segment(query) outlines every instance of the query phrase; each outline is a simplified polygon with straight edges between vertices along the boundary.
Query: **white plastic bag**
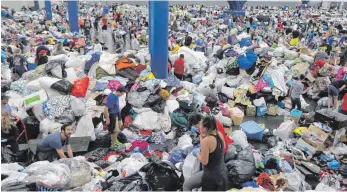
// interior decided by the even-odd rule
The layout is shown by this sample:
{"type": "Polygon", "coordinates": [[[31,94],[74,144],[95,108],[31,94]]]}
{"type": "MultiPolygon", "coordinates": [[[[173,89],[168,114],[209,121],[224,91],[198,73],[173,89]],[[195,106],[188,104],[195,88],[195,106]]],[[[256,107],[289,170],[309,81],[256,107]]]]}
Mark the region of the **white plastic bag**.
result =
{"type": "Polygon", "coordinates": [[[64,188],[68,184],[71,179],[71,173],[69,168],[67,165],[58,163],[50,163],[47,161],[38,161],[28,166],[24,171],[25,174],[26,172],[29,176],[26,177],[26,181],[27,179],[29,183],[36,183],[36,184],[39,188],[40,186],[55,189],[64,188]]]}
{"type": "Polygon", "coordinates": [[[228,98],[233,99],[234,99],[234,92],[235,88],[225,87],[227,86],[222,86],[221,92],[228,96],[228,98]]]}
{"type": "Polygon", "coordinates": [[[237,145],[241,146],[244,149],[249,146],[249,143],[248,143],[246,134],[243,131],[239,130],[235,130],[237,131],[233,131],[232,134],[231,139],[234,140],[234,144],[237,145]]]}
{"type": "Polygon", "coordinates": [[[189,147],[192,147],[193,146],[192,142],[192,138],[188,135],[184,135],[180,137],[178,141],[177,147],[181,149],[185,149],[189,147]]]}
{"type": "Polygon", "coordinates": [[[273,134],[278,137],[282,139],[284,141],[290,138],[291,135],[293,131],[297,126],[294,121],[286,121],[282,123],[278,128],[273,130],[273,134]]]}
{"type": "Polygon", "coordinates": [[[45,102],[48,98],[46,92],[43,90],[36,92],[25,97],[24,98],[24,105],[26,109],[28,109],[38,104],[41,104],[45,102]]]}
{"type": "Polygon", "coordinates": [[[55,121],[50,120],[47,118],[46,118],[40,122],[40,132],[44,133],[43,134],[43,136],[47,136],[50,132],[51,133],[59,132],[61,129],[62,124],[54,122],[55,121]]]}
{"type": "Polygon", "coordinates": [[[61,55],[52,56],[48,56],[48,60],[50,61],[55,60],[66,61],[64,62],[68,61],[69,57],[68,59],[67,55],[63,54],[59,54],[61,55]]]}
{"type": "Polygon", "coordinates": [[[81,67],[83,64],[84,66],[85,60],[77,57],[69,57],[66,63],[65,64],[66,67],[77,68],[81,67]]]}
{"type": "Polygon", "coordinates": [[[170,100],[170,99],[166,101],[166,106],[170,113],[171,113],[177,109],[179,108],[179,102],[176,100],[170,100]]]}
{"type": "Polygon", "coordinates": [[[91,116],[87,114],[87,115],[82,116],[78,122],[75,132],[70,136],[73,137],[82,137],[89,136],[91,137],[91,141],[95,141],[96,138],[94,130],[94,125],[91,116]]]}
{"type": "Polygon", "coordinates": [[[186,158],[184,161],[183,167],[182,169],[184,178],[187,179],[189,178],[196,173],[200,171],[200,162],[191,152],[186,158]]]}
{"type": "Polygon", "coordinates": [[[42,89],[42,87],[41,87],[39,79],[38,79],[31,81],[27,84],[27,88],[34,91],[38,91],[42,89]]]}
{"type": "Polygon", "coordinates": [[[260,97],[262,98],[256,99],[253,101],[254,105],[258,107],[261,106],[266,106],[266,103],[264,97],[260,97]]]}

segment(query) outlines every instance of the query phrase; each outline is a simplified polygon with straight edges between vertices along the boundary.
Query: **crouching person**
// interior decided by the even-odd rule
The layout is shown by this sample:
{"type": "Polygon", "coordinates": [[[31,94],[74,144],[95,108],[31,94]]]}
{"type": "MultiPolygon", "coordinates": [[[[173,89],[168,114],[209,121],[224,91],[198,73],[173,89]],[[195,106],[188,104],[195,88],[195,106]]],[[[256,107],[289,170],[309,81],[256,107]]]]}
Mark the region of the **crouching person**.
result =
{"type": "Polygon", "coordinates": [[[47,136],[38,144],[37,151],[37,155],[39,160],[42,161],[47,160],[51,162],[57,159],[57,155],[59,155],[60,159],[66,158],[65,154],[64,153],[63,147],[66,146],[67,152],[69,158],[72,158],[73,156],[72,150],[70,144],[70,137],[72,133],[72,128],[71,126],[66,124],[61,127],[61,132],[59,132],[53,133],[47,136]]]}

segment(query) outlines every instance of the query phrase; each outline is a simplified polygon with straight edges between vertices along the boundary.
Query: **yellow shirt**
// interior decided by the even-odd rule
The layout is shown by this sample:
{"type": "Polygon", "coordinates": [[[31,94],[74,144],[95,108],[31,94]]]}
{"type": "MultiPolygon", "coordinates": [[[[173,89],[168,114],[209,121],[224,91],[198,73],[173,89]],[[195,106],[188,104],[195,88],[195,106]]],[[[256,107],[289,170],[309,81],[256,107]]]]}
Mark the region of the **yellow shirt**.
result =
{"type": "Polygon", "coordinates": [[[290,45],[293,46],[297,46],[299,42],[299,39],[298,38],[294,38],[290,40],[290,45]]]}

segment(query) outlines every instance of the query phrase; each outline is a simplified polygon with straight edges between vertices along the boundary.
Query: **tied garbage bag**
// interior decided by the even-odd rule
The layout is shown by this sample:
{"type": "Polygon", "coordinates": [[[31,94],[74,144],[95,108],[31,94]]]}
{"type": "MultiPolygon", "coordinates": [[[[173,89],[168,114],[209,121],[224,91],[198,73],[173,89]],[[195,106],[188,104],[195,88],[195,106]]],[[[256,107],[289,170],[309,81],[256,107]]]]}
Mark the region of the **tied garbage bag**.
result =
{"type": "Polygon", "coordinates": [[[37,188],[38,187],[44,187],[52,189],[63,189],[70,182],[71,178],[71,173],[69,168],[67,165],[59,163],[50,163],[47,161],[40,161],[32,164],[27,167],[23,172],[29,174],[26,178],[26,180],[30,183],[36,183],[37,188]]]}
{"type": "Polygon", "coordinates": [[[153,191],[175,191],[181,188],[181,183],[173,165],[169,165],[168,163],[164,162],[153,162],[144,166],[139,170],[142,172],[146,172],[146,174],[145,178],[148,182],[151,187],[153,191]]]}
{"type": "Polygon", "coordinates": [[[71,174],[71,177],[68,184],[65,188],[66,189],[68,189],[82,186],[91,181],[92,177],[91,176],[91,169],[89,165],[84,158],[80,159],[74,158],[64,158],[66,159],[61,159],[57,162],[53,162],[55,163],[67,165],[70,170],[71,174]]]}
{"type": "Polygon", "coordinates": [[[247,147],[240,151],[235,159],[226,162],[226,165],[228,169],[228,175],[229,181],[233,184],[239,185],[251,179],[255,173],[256,172],[255,161],[251,147],[247,147]]]}
{"type": "Polygon", "coordinates": [[[230,144],[229,146],[228,144],[228,149],[225,155],[225,162],[227,162],[237,157],[238,154],[241,150],[242,152],[242,147],[238,145],[230,144]]]}
{"type": "Polygon", "coordinates": [[[87,92],[89,82],[89,78],[87,77],[80,79],[75,81],[74,83],[74,87],[72,89],[72,95],[78,97],[85,97],[87,92]]]}
{"type": "Polygon", "coordinates": [[[183,167],[182,169],[184,178],[186,179],[189,178],[196,173],[200,171],[200,166],[201,164],[199,160],[198,160],[191,152],[186,158],[184,161],[183,167]]]}
{"type": "Polygon", "coordinates": [[[54,83],[50,86],[50,88],[57,91],[61,94],[63,95],[67,95],[71,93],[73,86],[69,81],[63,79],[61,80],[60,80],[54,83]]]}
{"type": "Polygon", "coordinates": [[[125,178],[122,178],[113,182],[111,187],[104,191],[107,191],[105,192],[112,191],[152,191],[150,187],[147,182],[143,179],[141,175],[137,174],[135,174],[125,178]]]}
{"type": "Polygon", "coordinates": [[[293,132],[293,130],[297,127],[294,121],[285,121],[287,122],[283,122],[277,129],[273,130],[273,134],[278,137],[284,141],[288,139],[293,132]]]}

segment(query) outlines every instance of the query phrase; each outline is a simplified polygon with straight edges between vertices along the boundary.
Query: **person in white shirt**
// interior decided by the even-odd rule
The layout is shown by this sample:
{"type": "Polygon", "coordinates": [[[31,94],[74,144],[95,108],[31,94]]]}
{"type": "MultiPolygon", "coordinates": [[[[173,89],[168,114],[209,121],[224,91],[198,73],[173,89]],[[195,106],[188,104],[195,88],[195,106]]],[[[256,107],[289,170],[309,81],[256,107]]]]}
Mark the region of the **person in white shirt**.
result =
{"type": "Polygon", "coordinates": [[[139,42],[137,38],[136,38],[134,34],[132,34],[131,37],[132,38],[131,42],[131,46],[132,50],[136,50],[136,52],[139,48],[139,42]]]}
{"type": "Polygon", "coordinates": [[[96,40],[95,38],[94,47],[93,51],[96,52],[102,52],[102,46],[99,42],[97,38],[96,40]]]}

